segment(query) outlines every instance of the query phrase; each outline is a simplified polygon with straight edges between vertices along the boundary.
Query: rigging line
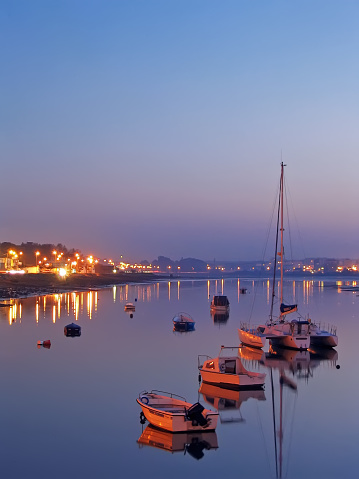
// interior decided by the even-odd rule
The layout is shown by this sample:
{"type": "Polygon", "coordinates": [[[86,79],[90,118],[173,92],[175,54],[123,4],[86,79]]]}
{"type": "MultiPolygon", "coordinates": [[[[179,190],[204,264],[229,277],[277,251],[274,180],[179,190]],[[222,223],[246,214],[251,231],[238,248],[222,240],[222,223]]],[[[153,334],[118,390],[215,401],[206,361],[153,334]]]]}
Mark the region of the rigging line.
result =
{"type": "Polygon", "coordinates": [[[275,457],[276,476],[278,479],[278,458],[277,447],[277,443],[276,436],[277,438],[276,429],[275,411],[274,396],[274,392],[273,377],[272,368],[270,369],[271,373],[271,380],[272,400],[272,405],[273,419],[274,437],[275,457]]]}
{"type": "Polygon", "coordinates": [[[288,232],[290,251],[290,260],[293,261],[293,247],[291,233],[290,221],[289,216],[289,212],[287,194],[287,186],[286,181],[284,187],[284,191],[286,202],[285,200],[286,212],[288,228],[288,232]]]}
{"type": "MultiPolygon", "coordinates": [[[[282,186],[282,182],[280,182],[279,194],[278,205],[277,218],[276,239],[275,245],[274,266],[273,278],[272,291],[271,307],[270,312],[270,321],[272,321],[273,317],[273,311],[275,292],[275,281],[276,277],[277,261],[278,241],[279,233],[279,222],[281,203],[280,199],[281,197],[282,186]]],[[[281,261],[283,261],[283,259],[281,256],[281,261]]]]}
{"type": "Polygon", "coordinates": [[[271,469],[271,465],[270,461],[269,456],[267,445],[265,438],[263,426],[259,412],[259,407],[258,405],[259,401],[255,401],[257,413],[257,420],[259,424],[261,433],[262,433],[262,436],[264,447],[266,458],[267,458],[268,468],[271,469]]]}
{"type": "MultiPolygon", "coordinates": [[[[268,223],[267,230],[266,239],[261,259],[261,265],[264,264],[265,259],[265,255],[267,251],[267,247],[268,245],[270,233],[272,226],[275,210],[278,194],[278,189],[275,194],[273,202],[271,215],[268,223]]],[[[259,281],[256,281],[255,284],[254,293],[248,322],[250,323],[252,318],[256,297],[258,290],[259,285],[259,281]]],[[[262,275],[263,271],[261,266],[260,273],[260,278],[258,279],[262,279],[262,275]]]]}
{"type": "MultiPolygon", "coordinates": [[[[290,254],[290,260],[293,265],[294,260],[293,251],[293,246],[292,237],[291,232],[292,234],[291,228],[289,215],[289,211],[287,194],[288,192],[287,181],[285,180],[284,184],[284,188],[286,212],[288,229],[289,244],[290,254]]],[[[296,302],[295,297],[295,291],[292,299],[295,303],[296,302]]],[[[285,259],[285,253],[284,255],[283,262],[285,259]]]]}
{"type": "Polygon", "coordinates": [[[291,210],[293,213],[295,224],[296,229],[298,233],[298,237],[302,252],[303,258],[306,258],[306,256],[304,247],[304,243],[301,235],[298,221],[296,215],[294,207],[290,189],[288,187],[288,195],[290,200],[290,204],[291,210]]]}
{"type": "Polygon", "coordinates": [[[293,409],[292,420],[290,426],[290,432],[288,444],[288,460],[286,463],[286,468],[285,477],[287,477],[289,468],[289,460],[292,443],[293,435],[294,426],[293,428],[294,418],[294,413],[296,410],[296,406],[298,395],[296,392],[295,399],[293,409]]]}

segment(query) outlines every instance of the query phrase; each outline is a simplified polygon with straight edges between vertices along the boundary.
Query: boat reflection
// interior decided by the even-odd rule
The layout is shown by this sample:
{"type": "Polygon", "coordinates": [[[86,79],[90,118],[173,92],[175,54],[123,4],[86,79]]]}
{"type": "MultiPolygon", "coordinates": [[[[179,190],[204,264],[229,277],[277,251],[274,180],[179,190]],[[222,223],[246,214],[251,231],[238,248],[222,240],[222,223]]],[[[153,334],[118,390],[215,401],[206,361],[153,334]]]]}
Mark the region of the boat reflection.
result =
{"type": "Polygon", "coordinates": [[[249,361],[252,365],[256,363],[261,368],[265,367],[269,370],[270,390],[272,405],[272,425],[273,431],[270,435],[271,442],[274,438],[274,465],[276,478],[290,477],[289,467],[290,443],[285,435],[293,437],[295,417],[298,413],[297,405],[298,395],[298,383],[304,380],[306,382],[312,377],[314,369],[326,364],[333,368],[337,367],[338,353],[335,349],[328,348],[322,349],[311,349],[303,351],[271,347],[268,352],[264,352],[245,347],[239,349],[243,362],[249,361]]]}
{"type": "Polygon", "coordinates": [[[204,457],[204,450],[218,449],[218,443],[217,436],[215,431],[203,432],[173,433],[159,429],[149,424],[144,430],[137,441],[140,447],[145,446],[149,446],[167,451],[172,453],[181,452],[187,453],[194,458],[198,460],[204,457]]]}
{"type": "Polygon", "coordinates": [[[260,389],[252,390],[233,390],[221,388],[221,387],[206,383],[202,383],[199,388],[199,392],[202,396],[205,402],[214,408],[218,410],[221,423],[225,423],[244,422],[240,409],[243,402],[245,402],[250,399],[261,401],[265,401],[266,399],[264,390],[260,389]]]}
{"type": "Polygon", "coordinates": [[[329,362],[331,367],[335,367],[338,359],[338,352],[334,349],[312,349],[304,351],[292,350],[277,348],[272,346],[266,354],[265,352],[260,361],[262,365],[271,369],[277,369],[283,374],[290,374],[297,379],[303,379],[307,380],[313,376],[314,369],[319,367],[323,362],[329,362]]]}
{"type": "Polygon", "coordinates": [[[229,312],[227,311],[223,312],[219,312],[211,309],[210,314],[212,318],[214,324],[226,324],[229,318],[229,312]]]}

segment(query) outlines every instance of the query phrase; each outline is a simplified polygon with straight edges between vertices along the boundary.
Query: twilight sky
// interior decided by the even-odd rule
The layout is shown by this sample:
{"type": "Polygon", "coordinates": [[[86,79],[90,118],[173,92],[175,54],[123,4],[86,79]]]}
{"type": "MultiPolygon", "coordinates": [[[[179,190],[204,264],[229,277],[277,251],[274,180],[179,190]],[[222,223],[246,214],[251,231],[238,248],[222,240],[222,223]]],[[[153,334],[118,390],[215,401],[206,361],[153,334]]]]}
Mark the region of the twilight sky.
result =
{"type": "Polygon", "coordinates": [[[1,162],[0,241],[62,243],[96,255],[152,260],[161,254],[176,259],[190,256],[205,259],[261,259],[279,181],[281,154],[286,167],[294,257],[319,256],[359,258],[358,186],[359,174],[359,2],[352,0],[275,0],[0,0],[0,146],[1,162]]]}

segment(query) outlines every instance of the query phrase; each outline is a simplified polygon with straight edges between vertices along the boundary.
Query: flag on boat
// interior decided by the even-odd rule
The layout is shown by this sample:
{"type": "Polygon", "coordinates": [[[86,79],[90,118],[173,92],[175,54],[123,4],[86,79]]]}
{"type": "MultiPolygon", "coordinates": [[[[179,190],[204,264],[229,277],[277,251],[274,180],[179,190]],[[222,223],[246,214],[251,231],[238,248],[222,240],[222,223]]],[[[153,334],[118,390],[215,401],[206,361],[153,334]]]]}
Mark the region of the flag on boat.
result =
{"type": "Polygon", "coordinates": [[[280,309],[281,315],[285,315],[289,313],[297,311],[297,304],[291,305],[285,305],[283,302],[280,306],[280,309]]]}

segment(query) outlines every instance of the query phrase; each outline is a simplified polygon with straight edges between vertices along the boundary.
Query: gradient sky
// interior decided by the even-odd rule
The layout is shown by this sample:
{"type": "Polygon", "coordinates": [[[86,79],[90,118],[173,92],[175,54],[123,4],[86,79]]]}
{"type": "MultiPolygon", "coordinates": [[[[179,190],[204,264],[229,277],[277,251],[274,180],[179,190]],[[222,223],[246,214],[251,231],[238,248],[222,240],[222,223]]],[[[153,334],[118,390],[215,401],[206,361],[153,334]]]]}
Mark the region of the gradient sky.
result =
{"type": "Polygon", "coordinates": [[[190,256],[205,259],[261,259],[279,179],[281,155],[287,165],[286,178],[301,240],[295,256],[359,257],[358,189],[359,169],[359,5],[357,1],[305,0],[282,1],[218,0],[42,0],[0,0],[1,73],[0,78],[0,144],[1,162],[0,241],[62,243],[101,256],[126,257],[133,260],[153,259],[162,254],[177,259],[190,256]]]}

